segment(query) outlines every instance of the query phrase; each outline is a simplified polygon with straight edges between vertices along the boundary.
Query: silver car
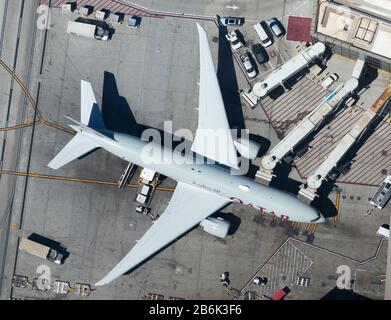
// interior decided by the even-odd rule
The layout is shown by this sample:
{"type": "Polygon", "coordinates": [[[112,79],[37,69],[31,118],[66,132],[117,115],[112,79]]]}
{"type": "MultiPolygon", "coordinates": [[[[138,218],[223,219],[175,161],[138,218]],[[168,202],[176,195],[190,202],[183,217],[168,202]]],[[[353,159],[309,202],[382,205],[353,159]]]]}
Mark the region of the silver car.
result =
{"type": "Polygon", "coordinates": [[[272,18],[266,21],[266,22],[268,26],[276,37],[279,37],[283,35],[284,34],[284,30],[281,27],[281,25],[279,21],[275,18],[272,18]]]}
{"type": "Polygon", "coordinates": [[[240,59],[241,59],[246,70],[248,76],[251,78],[255,77],[257,74],[257,72],[253,66],[247,52],[244,54],[240,55],[240,59]]]}

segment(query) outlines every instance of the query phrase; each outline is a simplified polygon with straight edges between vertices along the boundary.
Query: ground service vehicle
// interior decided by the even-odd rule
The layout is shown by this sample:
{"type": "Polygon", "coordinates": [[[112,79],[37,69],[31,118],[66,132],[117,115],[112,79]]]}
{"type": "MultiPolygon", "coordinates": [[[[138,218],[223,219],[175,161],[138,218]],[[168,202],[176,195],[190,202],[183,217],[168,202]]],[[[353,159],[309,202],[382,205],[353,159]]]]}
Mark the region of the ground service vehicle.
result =
{"type": "Polygon", "coordinates": [[[272,45],[272,40],[266,32],[264,27],[265,23],[263,21],[254,25],[254,28],[260,39],[263,47],[267,47],[271,45],[272,45]]]}
{"type": "Polygon", "coordinates": [[[104,40],[104,41],[108,40],[109,36],[109,30],[107,30],[101,27],[88,23],[73,21],[69,21],[68,24],[67,29],[67,33],[69,34],[73,34],[79,36],[91,38],[99,40],[104,40]]]}
{"type": "Polygon", "coordinates": [[[19,245],[19,249],[46,260],[53,262],[57,264],[62,264],[64,261],[64,257],[63,253],[58,252],[55,250],[47,246],[31,240],[26,238],[21,238],[19,245]]]}

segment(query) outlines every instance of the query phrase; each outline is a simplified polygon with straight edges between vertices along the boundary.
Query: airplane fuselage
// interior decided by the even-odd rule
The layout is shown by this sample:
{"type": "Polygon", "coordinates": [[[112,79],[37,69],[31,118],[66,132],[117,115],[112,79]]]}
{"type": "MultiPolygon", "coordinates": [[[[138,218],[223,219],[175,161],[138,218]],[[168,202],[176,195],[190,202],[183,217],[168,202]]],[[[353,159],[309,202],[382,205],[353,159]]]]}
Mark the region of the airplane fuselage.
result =
{"type": "Polygon", "coordinates": [[[138,137],[110,131],[110,135],[114,138],[101,138],[84,131],[83,134],[109,152],[127,161],[160,173],[175,180],[180,181],[218,195],[232,202],[237,202],[255,209],[261,212],[268,212],[285,220],[290,220],[302,222],[313,222],[318,218],[317,222],[322,222],[323,218],[315,209],[307,205],[291,194],[258,183],[243,175],[234,175],[217,165],[196,162],[193,154],[183,154],[178,151],[166,148],[152,142],[142,141],[138,137]]]}

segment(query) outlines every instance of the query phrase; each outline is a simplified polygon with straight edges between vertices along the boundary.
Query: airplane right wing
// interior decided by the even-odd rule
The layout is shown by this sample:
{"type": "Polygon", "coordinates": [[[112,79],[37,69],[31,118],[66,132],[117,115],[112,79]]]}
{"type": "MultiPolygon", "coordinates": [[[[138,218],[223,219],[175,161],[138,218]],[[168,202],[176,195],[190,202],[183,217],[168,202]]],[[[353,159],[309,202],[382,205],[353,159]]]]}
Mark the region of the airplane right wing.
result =
{"type": "Polygon", "coordinates": [[[167,208],[161,216],[143,236],[124,258],[101,280],[96,283],[95,286],[101,286],[109,283],[123,274],[137,266],[145,260],[178,238],[184,233],[221,208],[230,203],[230,200],[193,186],[180,182],[179,181],[167,208]]]}

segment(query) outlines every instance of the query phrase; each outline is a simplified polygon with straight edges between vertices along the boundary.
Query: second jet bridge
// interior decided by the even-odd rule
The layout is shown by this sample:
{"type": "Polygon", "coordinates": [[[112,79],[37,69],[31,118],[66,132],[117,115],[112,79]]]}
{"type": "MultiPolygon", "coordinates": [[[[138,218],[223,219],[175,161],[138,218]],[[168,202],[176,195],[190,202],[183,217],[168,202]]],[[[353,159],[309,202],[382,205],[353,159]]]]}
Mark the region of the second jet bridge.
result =
{"type": "Polygon", "coordinates": [[[276,165],[288,154],[293,152],[295,147],[320,125],[325,118],[335,110],[341,101],[352,94],[358,85],[358,79],[352,78],[346,82],[327,95],[323,101],[297,125],[289,133],[286,137],[282,140],[265,156],[262,159],[261,165],[256,174],[256,179],[261,182],[268,185],[274,176],[273,171],[276,165]]]}
{"type": "Polygon", "coordinates": [[[388,100],[391,96],[391,86],[390,84],[380,97],[376,101],[371,108],[366,111],[352,127],[350,131],[343,137],[333,151],[329,154],[327,158],[316,170],[312,175],[308,177],[306,184],[301,186],[299,193],[299,197],[307,202],[312,202],[317,195],[317,191],[330,172],[336,167],[342,158],[349,150],[362,136],[370,125],[381,111],[388,100]]]}

